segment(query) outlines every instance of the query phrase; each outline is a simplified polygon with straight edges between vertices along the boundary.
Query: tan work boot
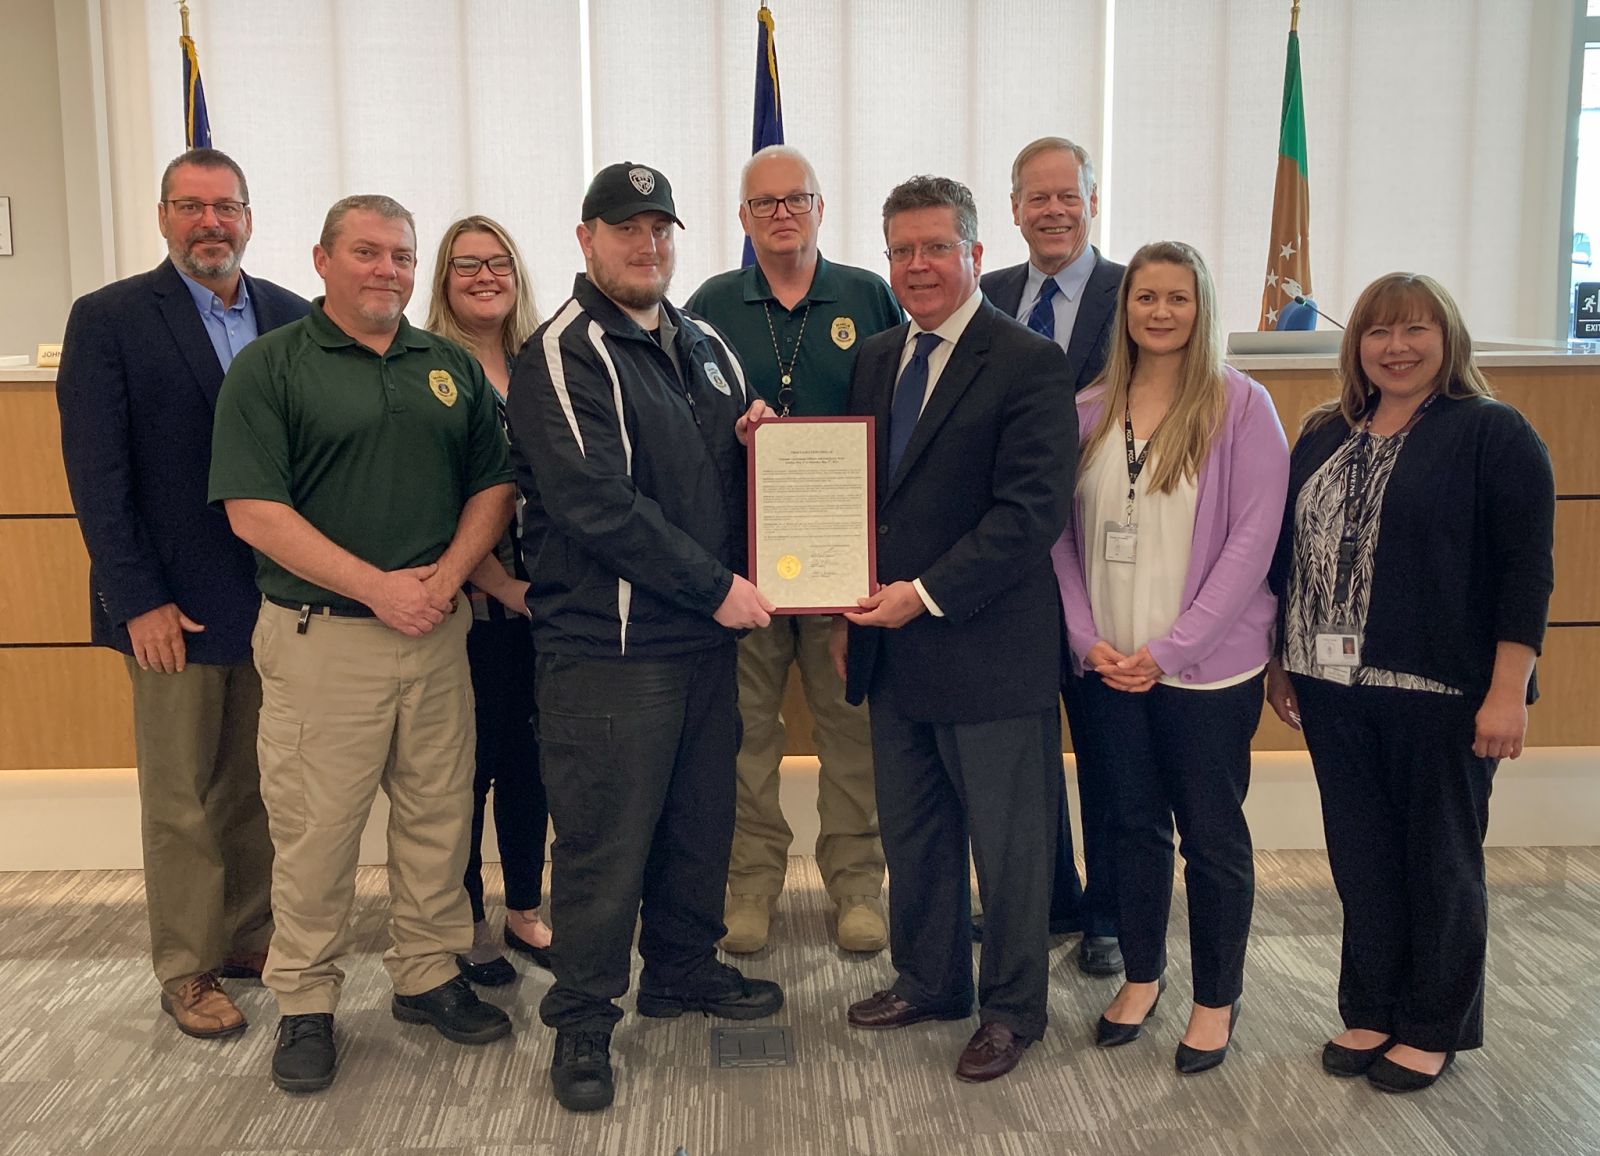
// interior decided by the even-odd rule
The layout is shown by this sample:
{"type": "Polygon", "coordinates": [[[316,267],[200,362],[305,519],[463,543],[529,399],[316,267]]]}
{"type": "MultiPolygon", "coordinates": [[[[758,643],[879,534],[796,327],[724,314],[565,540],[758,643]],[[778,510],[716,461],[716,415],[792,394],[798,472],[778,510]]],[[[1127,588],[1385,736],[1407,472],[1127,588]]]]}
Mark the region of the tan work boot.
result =
{"type": "Polygon", "coordinates": [[[880,900],[874,896],[846,896],[836,900],[836,941],[842,949],[854,952],[874,952],[882,950],[887,944],[887,931],[880,900]]]}
{"type": "Polygon", "coordinates": [[[757,952],[766,946],[769,932],[772,897],[764,895],[729,894],[725,903],[724,919],[728,931],[718,945],[725,951],[732,954],[747,954],[757,952]]]}
{"type": "Polygon", "coordinates": [[[246,1018],[223,990],[215,973],[204,972],[189,979],[172,992],[163,992],[160,1001],[162,1009],[174,1018],[180,1031],[195,1038],[218,1038],[241,1032],[248,1026],[246,1018]]]}

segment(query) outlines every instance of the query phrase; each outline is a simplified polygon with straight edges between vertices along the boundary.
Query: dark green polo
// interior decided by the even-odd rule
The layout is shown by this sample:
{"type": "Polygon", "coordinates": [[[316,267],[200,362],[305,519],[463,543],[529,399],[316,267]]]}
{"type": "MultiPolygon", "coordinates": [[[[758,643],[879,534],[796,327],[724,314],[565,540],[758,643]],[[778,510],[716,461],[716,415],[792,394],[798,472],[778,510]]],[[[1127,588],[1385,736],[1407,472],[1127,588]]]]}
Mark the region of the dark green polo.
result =
{"type": "Polygon", "coordinates": [[[789,311],[776,300],[758,264],[710,277],[689,300],[685,308],[713,323],[727,338],[740,358],[750,385],[770,405],[778,407],[780,385],[779,348],[784,368],[789,366],[798,341],[800,350],[791,374],[794,398],[789,411],[796,416],[834,416],[846,413],[851,372],[857,349],[868,336],[900,324],[904,318],[892,292],[880,277],[863,269],[830,263],[820,256],[808,294],[789,311]]]}
{"type": "MultiPolygon", "coordinates": [[[[216,507],[229,498],[263,499],[291,506],[334,543],[385,572],[434,562],[451,542],[466,499],[485,488],[512,480],[505,438],[497,419],[493,396],[475,357],[461,346],[401,321],[394,342],[381,356],[353,340],[329,320],[318,297],[307,317],[263,335],[240,351],[225,377],[216,407],[209,499],[216,507]]],[[[353,609],[357,603],[296,576],[257,550],[257,582],[265,596],[353,609]]]]}

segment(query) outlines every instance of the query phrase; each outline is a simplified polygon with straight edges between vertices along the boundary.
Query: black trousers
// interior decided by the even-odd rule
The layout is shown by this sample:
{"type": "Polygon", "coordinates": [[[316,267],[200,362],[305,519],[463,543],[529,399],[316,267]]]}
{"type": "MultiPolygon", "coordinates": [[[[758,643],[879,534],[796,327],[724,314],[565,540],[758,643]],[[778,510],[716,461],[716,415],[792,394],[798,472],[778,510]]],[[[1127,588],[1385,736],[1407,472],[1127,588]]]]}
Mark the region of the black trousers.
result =
{"type": "Polygon", "coordinates": [[[1174,864],[1174,824],[1181,841],[1188,904],[1194,1002],[1207,1007],[1228,1006],[1240,996],[1254,897],[1253,847],[1242,808],[1250,780],[1250,742],[1258,725],[1263,699],[1264,674],[1221,690],[1188,690],[1158,684],[1146,693],[1128,693],[1110,688],[1093,672],[1082,683],[1091,746],[1081,756],[1110,780],[1115,831],[1119,937],[1129,982],[1155,982],[1164,971],[1174,864]]]}
{"type": "Polygon", "coordinates": [[[1049,918],[1052,925],[1073,924],[1087,936],[1114,937],[1118,935],[1115,841],[1113,821],[1111,783],[1103,768],[1092,759],[1085,761],[1079,754],[1092,740],[1082,688],[1084,679],[1068,674],[1062,678],[1061,693],[1076,758],[1078,791],[1085,860],[1085,873],[1081,884],[1074,859],[1074,846],[1066,791],[1060,794],[1054,873],[1049,918]]]}
{"type": "Polygon", "coordinates": [[[1401,1042],[1426,1051],[1466,1050],[1481,1047],[1487,935],[1487,901],[1483,851],[1492,781],[1498,761],[1472,755],[1477,703],[1465,697],[1378,687],[1346,687],[1325,680],[1293,676],[1304,728],[1321,796],[1330,867],[1345,914],[1338,1001],[1344,1026],[1393,1034],[1401,1042]]]}
{"type": "Polygon", "coordinates": [[[503,869],[506,907],[521,911],[541,906],[544,845],[548,816],[535,728],[534,651],[528,621],[518,618],[474,621],[466,642],[475,702],[476,764],[470,850],[464,881],[475,922],[485,919],[481,848],[487,796],[493,786],[496,835],[503,869]]]}
{"type": "Polygon", "coordinates": [[[917,1006],[963,1013],[970,1010],[973,998],[967,846],[970,839],[985,916],[977,989],[980,1016],[1030,1040],[1042,1037],[1046,1024],[1048,915],[1057,801],[1062,781],[1059,716],[1055,708],[1033,715],[979,723],[934,724],[911,721],[898,711],[890,694],[871,697],[871,724],[880,830],[889,872],[890,950],[897,977],[891,990],[917,1006]]]}
{"type": "Polygon", "coordinates": [[[715,944],[725,933],[722,911],[735,814],[735,763],[738,745],[735,643],[661,660],[624,658],[586,659],[540,653],[536,661],[541,751],[553,828],[551,900],[554,984],[540,1004],[544,1024],[559,1029],[609,1030],[623,1014],[614,1002],[629,988],[630,950],[637,918],[644,987],[675,986],[715,956],[715,944]]]}

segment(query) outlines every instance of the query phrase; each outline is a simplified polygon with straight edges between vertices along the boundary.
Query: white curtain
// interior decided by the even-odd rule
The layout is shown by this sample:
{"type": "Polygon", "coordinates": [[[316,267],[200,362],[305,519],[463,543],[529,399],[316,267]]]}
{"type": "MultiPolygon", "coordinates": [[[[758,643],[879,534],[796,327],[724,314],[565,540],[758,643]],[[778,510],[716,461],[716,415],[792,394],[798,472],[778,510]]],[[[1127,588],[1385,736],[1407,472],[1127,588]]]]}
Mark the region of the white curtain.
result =
{"type": "MultiPolygon", "coordinates": [[[[310,295],[319,289],[308,256],[328,204],[348,192],[389,192],[417,213],[423,261],[411,317],[425,313],[433,244],[449,219],[474,210],[502,219],[523,247],[546,313],[564,298],[580,262],[573,232],[590,167],[620,160],[648,161],[669,175],[684,222],[674,299],[739,260],[738,172],[749,150],[757,0],[190,0],[216,144],[239,159],[250,178],[256,225],[247,267],[310,295]]],[[[880,202],[895,182],[920,171],[956,176],[975,190],[988,269],[1025,258],[1008,206],[1010,163],[1019,146],[1044,133],[1072,136],[1100,161],[1103,251],[1123,261],[1145,240],[1176,237],[1198,245],[1214,267],[1227,328],[1252,328],[1265,264],[1289,3],[1281,0],[773,0],[787,137],[813,159],[826,199],[821,245],[829,257],[883,271],[880,202]]],[[[1433,272],[1455,292],[1480,336],[1553,332],[1565,67],[1572,22],[1559,3],[1524,5],[1491,0],[1308,0],[1300,22],[1309,144],[1314,290],[1325,311],[1340,317],[1370,278],[1396,267],[1433,272]]],[[[103,4],[119,275],[153,265],[162,252],[152,216],[159,169],[182,149],[176,14],[169,0],[103,4]]]]}

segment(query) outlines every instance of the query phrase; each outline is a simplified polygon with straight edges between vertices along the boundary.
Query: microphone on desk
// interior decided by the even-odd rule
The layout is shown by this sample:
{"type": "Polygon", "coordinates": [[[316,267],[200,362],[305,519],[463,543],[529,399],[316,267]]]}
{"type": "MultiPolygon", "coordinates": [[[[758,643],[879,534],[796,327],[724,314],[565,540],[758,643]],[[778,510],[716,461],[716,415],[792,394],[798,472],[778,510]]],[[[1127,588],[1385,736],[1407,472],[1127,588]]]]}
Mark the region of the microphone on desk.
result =
{"type": "Polygon", "coordinates": [[[1343,324],[1320,310],[1312,300],[1303,294],[1295,294],[1292,299],[1296,303],[1309,308],[1318,316],[1323,318],[1342,330],[1346,328],[1343,324]]]}

